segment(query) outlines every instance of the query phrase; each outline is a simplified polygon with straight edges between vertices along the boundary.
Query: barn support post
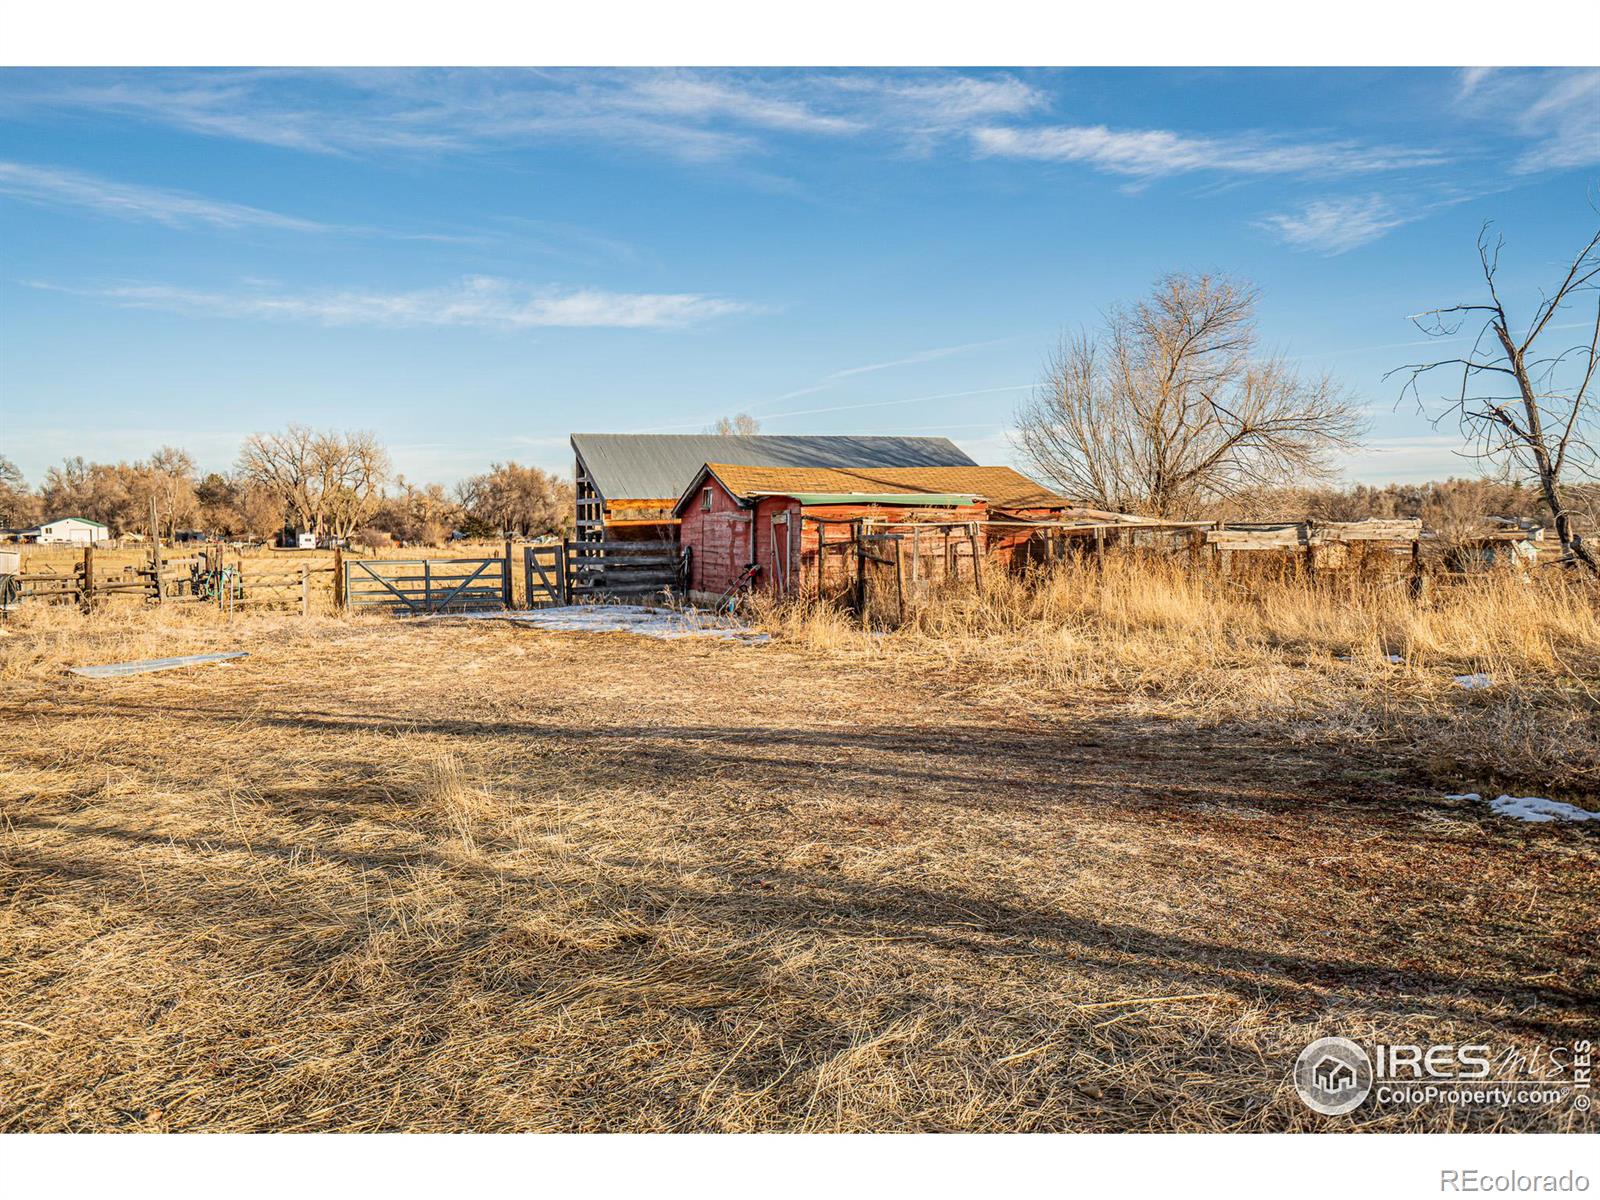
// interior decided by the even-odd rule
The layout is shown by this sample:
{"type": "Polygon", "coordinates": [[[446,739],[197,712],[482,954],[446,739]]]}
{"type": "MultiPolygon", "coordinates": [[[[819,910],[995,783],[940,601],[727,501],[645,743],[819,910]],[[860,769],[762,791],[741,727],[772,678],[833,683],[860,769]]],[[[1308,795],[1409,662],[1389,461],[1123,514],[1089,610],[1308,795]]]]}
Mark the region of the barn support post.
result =
{"type": "Polygon", "coordinates": [[[981,595],[983,591],[983,575],[982,556],[979,544],[979,526],[974,522],[968,524],[967,533],[972,555],[975,591],[981,595]]]}
{"type": "Polygon", "coordinates": [[[827,545],[827,523],[818,523],[817,528],[818,539],[817,546],[817,598],[820,604],[825,594],[825,556],[827,545]]]}
{"type": "Polygon", "coordinates": [[[903,624],[906,616],[905,585],[905,576],[903,558],[903,541],[898,535],[894,541],[895,551],[896,590],[897,602],[897,624],[903,624]]]}
{"type": "Polygon", "coordinates": [[[1422,602],[1426,597],[1426,578],[1424,573],[1420,539],[1413,539],[1411,543],[1411,571],[1410,590],[1413,601],[1422,602]]]}
{"type": "Polygon", "coordinates": [[[867,600],[866,554],[864,538],[865,526],[863,521],[857,520],[852,523],[852,529],[855,546],[856,568],[855,593],[857,611],[863,628],[868,625],[867,600]]]}

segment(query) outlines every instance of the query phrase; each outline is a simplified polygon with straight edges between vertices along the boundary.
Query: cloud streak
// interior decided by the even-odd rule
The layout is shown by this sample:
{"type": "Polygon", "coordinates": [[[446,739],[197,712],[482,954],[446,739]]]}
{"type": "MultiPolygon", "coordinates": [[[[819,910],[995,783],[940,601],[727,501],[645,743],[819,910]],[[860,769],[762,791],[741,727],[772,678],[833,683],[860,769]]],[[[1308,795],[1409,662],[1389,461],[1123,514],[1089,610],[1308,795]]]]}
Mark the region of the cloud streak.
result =
{"type": "Polygon", "coordinates": [[[630,293],[601,290],[537,287],[498,278],[474,276],[444,287],[404,291],[357,289],[294,293],[262,289],[228,292],[146,283],[77,288],[38,283],[31,286],[107,301],[122,307],[157,310],[188,316],[309,322],[332,327],[369,327],[391,329],[432,327],[519,331],[541,328],[679,329],[727,316],[758,311],[757,306],[713,296],[689,293],[630,293]]]}
{"type": "Polygon", "coordinates": [[[1366,146],[1350,140],[1295,142],[1259,135],[1213,138],[1190,136],[1162,129],[1115,129],[1099,126],[1050,126],[1026,128],[985,126],[972,131],[974,147],[980,155],[1040,161],[1082,163],[1106,172],[1145,179],[1192,172],[1214,172],[1247,175],[1338,175],[1435,166],[1446,160],[1438,151],[1366,146]]]}
{"type": "Polygon", "coordinates": [[[1021,115],[1046,103],[1042,92],[1009,75],[970,76],[949,72],[882,73],[649,70],[365,70],[172,71],[12,78],[0,84],[0,102],[10,109],[79,110],[155,123],[210,137],[226,137],[311,153],[341,155],[483,150],[561,139],[641,149],[694,163],[762,153],[772,137],[891,139],[910,146],[979,120],[1021,115]]]}
{"type": "Polygon", "coordinates": [[[153,222],[173,228],[204,226],[227,230],[254,227],[301,232],[328,232],[336,227],[255,207],[210,199],[187,192],[120,182],[79,171],[0,160],[0,194],[36,204],[79,208],[126,220],[153,222]]]}
{"type": "Polygon", "coordinates": [[[1270,232],[1281,242],[1295,249],[1336,256],[1377,240],[1393,229],[1415,219],[1421,213],[1403,214],[1381,195],[1373,195],[1312,201],[1293,211],[1268,215],[1257,222],[1257,226],[1270,232]]]}
{"type": "Polygon", "coordinates": [[[1600,161],[1600,68],[1527,70],[1470,68],[1462,72],[1456,103],[1465,114],[1492,123],[1520,140],[1524,147],[1511,164],[1517,174],[1588,167],[1600,161]]]}

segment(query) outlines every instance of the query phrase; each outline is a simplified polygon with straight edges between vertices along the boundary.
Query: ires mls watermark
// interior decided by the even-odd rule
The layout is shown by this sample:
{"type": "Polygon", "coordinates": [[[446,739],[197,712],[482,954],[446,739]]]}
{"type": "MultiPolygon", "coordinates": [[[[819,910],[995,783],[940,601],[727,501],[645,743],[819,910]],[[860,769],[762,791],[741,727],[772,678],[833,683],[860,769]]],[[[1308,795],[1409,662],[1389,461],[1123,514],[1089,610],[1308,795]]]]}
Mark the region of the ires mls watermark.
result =
{"type": "Polygon", "coordinates": [[[1590,1111],[1594,1044],[1582,1039],[1530,1053],[1514,1050],[1496,1054],[1488,1044],[1361,1044],[1343,1037],[1326,1037],[1312,1042],[1299,1054],[1291,1077],[1298,1095],[1309,1108],[1328,1117],[1349,1114],[1370,1100],[1374,1104],[1570,1108],[1580,1113],[1590,1111]]]}

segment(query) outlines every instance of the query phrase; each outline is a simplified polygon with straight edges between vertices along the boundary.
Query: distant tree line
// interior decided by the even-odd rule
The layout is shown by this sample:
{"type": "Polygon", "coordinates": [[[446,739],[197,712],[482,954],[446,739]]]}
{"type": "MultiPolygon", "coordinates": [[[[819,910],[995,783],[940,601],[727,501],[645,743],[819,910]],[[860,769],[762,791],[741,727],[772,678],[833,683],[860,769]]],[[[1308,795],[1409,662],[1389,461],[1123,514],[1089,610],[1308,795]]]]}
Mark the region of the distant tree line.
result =
{"type": "Polygon", "coordinates": [[[388,451],[374,434],[364,431],[339,432],[292,424],[280,432],[254,434],[245,440],[231,471],[200,474],[192,454],[178,447],[161,447],[147,459],[101,464],[73,456],[46,471],[37,488],[31,488],[14,464],[0,455],[0,527],[19,528],[70,515],[102,522],[117,536],[148,532],[153,504],[163,537],[188,530],[225,537],[267,540],[286,530],[374,545],[391,540],[436,547],[458,531],[469,536],[569,534],[573,523],[572,485],[541,469],[512,462],[491,464],[490,470],[462,481],[451,492],[439,483],[416,484],[394,473],[388,451]]]}

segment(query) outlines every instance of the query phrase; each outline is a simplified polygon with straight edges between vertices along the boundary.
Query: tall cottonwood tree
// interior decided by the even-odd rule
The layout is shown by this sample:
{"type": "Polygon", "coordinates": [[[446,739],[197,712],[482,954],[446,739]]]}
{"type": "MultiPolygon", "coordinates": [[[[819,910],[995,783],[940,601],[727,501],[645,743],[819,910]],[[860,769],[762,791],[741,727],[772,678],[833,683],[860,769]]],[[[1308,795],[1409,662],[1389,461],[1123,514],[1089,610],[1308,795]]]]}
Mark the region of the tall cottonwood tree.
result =
{"type": "Polygon", "coordinates": [[[1048,361],[1043,380],[1017,412],[1014,441],[1035,473],[1069,495],[1113,509],[1165,517],[1187,516],[1206,504],[1242,491],[1330,477],[1337,451],[1355,446],[1364,425],[1358,411],[1327,376],[1303,378],[1284,358],[1258,353],[1255,310],[1259,294],[1250,286],[1220,275],[1174,274],[1161,279],[1147,298],[1109,311],[1099,332],[1066,336],[1048,361]]]}
{"type": "Polygon", "coordinates": [[[384,484],[391,470],[387,452],[373,433],[321,431],[293,423],[280,433],[255,433],[243,442],[236,469],[243,482],[269,490],[297,529],[345,538],[372,515],[382,498],[384,484]]]}
{"type": "Polygon", "coordinates": [[[1424,410],[1439,405],[1435,421],[1455,417],[1468,444],[1468,453],[1536,482],[1567,561],[1600,575],[1600,565],[1573,520],[1576,506],[1570,483],[1579,478],[1595,479],[1600,409],[1592,387],[1600,357],[1600,229],[1568,264],[1558,284],[1535,303],[1524,324],[1511,317],[1497,280],[1504,238],[1491,238],[1487,223],[1480,232],[1476,249],[1487,295],[1484,302],[1455,304],[1412,318],[1431,337],[1455,340],[1467,326],[1476,325],[1468,351],[1462,356],[1410,364],[1390,373],[1407,376],[1402,395],[1411,395],[1424,410]],[[1446,394],[1432,405],[1421,396],[1421,382],[1437,370],[1459,375],[1446,394]],[[1576,309],[1583,335],[1574,342],[1559,337],[1570,325],[1556,318],[1576,309]]]}

